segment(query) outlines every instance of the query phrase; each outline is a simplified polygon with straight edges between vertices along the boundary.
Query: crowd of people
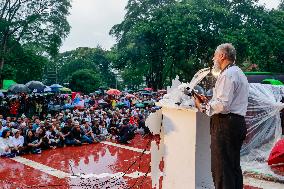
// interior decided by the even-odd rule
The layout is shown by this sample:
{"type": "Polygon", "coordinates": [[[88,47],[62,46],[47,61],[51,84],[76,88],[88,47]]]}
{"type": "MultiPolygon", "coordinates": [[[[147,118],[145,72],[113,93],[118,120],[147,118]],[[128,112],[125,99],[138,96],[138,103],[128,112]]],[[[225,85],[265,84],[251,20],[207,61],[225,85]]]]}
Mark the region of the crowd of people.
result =
{"type": "Polygon", "coordinates": [[[0,155],[3,157],[12,157],[23,154],[28,153],[38,154],[47,149],[53,149],[66,146],[79,146],[83,144],[88,144],[97,143],[104,140],[112,140],[120,143],[127,144],[138,134],[145,136],[151,133],[145,124],[145,120],[150,113],[159,109],[153,104],[162,97],[159,95],[148,95],[144,96],[139,93],[135,93],[130,95],[123,95],[119,96],[99,94],[83,95],[77,94],[73,100],[70,95],[51,94],[53,95],[34,95],[20,94],[2,98],[0,102],[0,155]],[[144,105],[137,106],[137,104],[144,104],[144,105]]]}

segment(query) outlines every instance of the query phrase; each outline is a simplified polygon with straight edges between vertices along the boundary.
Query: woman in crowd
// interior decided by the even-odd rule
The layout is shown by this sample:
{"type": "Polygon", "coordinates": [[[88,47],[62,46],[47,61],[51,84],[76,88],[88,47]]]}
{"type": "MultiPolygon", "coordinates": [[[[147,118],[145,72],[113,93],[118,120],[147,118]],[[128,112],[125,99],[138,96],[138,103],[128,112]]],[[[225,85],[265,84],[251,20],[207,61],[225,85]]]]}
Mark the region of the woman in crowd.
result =
{"type": "Polygon", "coordinates": [[[42,138],[40,139],[34,135],[33,131],[32,130],[28,130],[27,133],[25,140],[24,146],[25,144],[26,148],[26,152],[29,153],[37,154],[41,153],[41,150],[40,145],[43,143],[42,138]]]}
{"type": "Polygon", "coordinates": [[[13,144],[12,137],[10,136],[11,132],[9,129],[5,129],[2,133],[2,137],[0,139],[0,156],[9,157],[14,157],[16,155],[17,151],[17,146],[16,148],[13,144]]]}
{"type": "Polygon", "coordinates": [[[21,134],[21,131],[17,129],[13,129],[13,132],[14,136],[12,138],[12,143],[15,149],[19,155],[23,154],[25,148],[24,147],[24,138],[21,134]]]}

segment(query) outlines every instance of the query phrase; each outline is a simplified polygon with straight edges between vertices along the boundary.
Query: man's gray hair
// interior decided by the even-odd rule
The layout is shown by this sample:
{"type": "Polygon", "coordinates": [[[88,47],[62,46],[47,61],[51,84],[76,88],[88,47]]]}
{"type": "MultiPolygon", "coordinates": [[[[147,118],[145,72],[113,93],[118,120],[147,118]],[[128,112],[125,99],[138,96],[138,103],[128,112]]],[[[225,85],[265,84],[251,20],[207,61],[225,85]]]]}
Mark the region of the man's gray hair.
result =
{"type": "Polygon", "coordinates": [[[219,45],[216,49],[216,51],[222,51],[225,55],[228,60],[232,62],[235,62],[236,58],[236,51],[234,46],[230,43],[226,43],[219,45]]]}

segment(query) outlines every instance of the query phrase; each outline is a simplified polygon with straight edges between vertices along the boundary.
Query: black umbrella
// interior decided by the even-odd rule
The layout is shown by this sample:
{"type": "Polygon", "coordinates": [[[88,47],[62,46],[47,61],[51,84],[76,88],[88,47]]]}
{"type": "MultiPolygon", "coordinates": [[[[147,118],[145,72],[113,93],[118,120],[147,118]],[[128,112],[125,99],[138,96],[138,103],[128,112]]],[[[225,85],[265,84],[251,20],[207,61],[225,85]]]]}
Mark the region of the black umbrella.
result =
{"type": "Polygon", "coordinates": [[[16,84],[12,86],[8,89],[9,92],[16,93],[26,93],[30,92],[29,88],[23,84],[16,84]]]}
{"type": "Polygon", "coordinates": [[[42,82],[38,81],[31,81],[25,84],[25,86],[26,86],[31,90],[33,91],[35,89],[39,92],[40,91],[44,91],[45,87],[46,87],[42,82]]]}

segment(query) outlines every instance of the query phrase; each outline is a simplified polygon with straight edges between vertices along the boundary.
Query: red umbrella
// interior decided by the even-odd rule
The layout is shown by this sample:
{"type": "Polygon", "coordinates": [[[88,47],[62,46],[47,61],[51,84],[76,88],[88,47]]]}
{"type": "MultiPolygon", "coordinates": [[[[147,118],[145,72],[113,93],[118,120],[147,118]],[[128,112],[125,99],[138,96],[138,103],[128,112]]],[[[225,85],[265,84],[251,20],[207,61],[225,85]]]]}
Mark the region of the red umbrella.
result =
{"type": "Polygon", "coordinates": [[[107,94],[110,95],[114,95],[118,96],[122,94],[121,93],[118,89],[111,89],[107,91],[107,94]]]}
{"type": "Polygon", "coordinates": [[[280,139],[282,140],[279,140],[273,148],[270,154],[268,161],[268,165],[278,164],[280,163],[284,163],[284,139],[280,139]]]}
{"type": "Polygon", "coordinates": [[[135,95],[131,94],[128,94],[124,97],[129,98],[135,98],[135,95]]]}
{"type": "Polygon", "coordinates": [[[152,88],[144,88],[144,90],[150,91],[154,91],[153,90],[152,88]]]}

